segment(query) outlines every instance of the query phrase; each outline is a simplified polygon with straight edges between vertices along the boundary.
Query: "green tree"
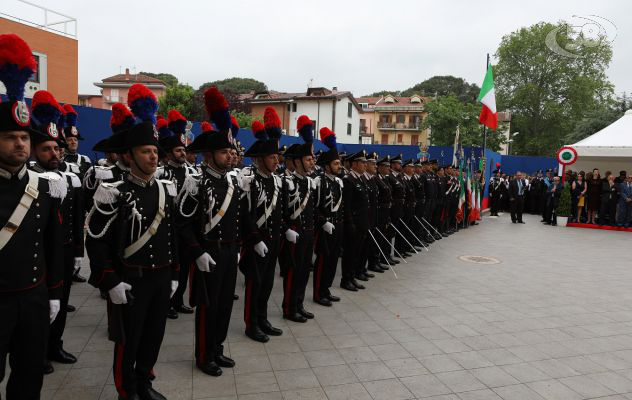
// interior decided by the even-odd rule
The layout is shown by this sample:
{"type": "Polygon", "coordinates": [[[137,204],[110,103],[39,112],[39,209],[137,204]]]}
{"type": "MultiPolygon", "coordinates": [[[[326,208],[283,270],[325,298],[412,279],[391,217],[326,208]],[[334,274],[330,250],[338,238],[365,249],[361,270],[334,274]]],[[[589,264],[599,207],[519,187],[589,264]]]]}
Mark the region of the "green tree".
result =
{"type": "Polygon", "coordinates": [[[181,113],[189,120],[198,120],[193,118],[193,107],[194,103],[193,100],[195,91],[191,86],[184,84],[175,84],[177,85],[167,87],[166,94],[158,99],[159,106],[158,113],[162,114],[166,117],[169,110],[174,109],[178,110],[181,113]]]}
{"type": "Polygon", "coordinates": [[[178,84],[178,80],[174,75],[167,73],[158,73],[144,72],[140,72],[140,74],[162,80],[167,86],[174,86],[178,84]]]}
{"type": "MultiPolygon", "coordinates": [[[[484,134],[483,127],[478,120],[480,112],[480,105],[469,103],[464,103],[454,96],[444,96],[436,99],[427,103],[425,109],[429,115],[424,119],[422,128],[431,128],[431,141],[432,145],[443,146],[452,146],[454,143],[457,125],[459,126],[460,141],[463,146],[475,146],[482,147],[484,143],[484,134]]],[[[505,140],[504,136],[500,134],[501,126],[497,133],[488,129],[486,144],[487,148],[497,151],[505,140]]]]}
{"type": "Polygon", "coordinates": [[[589,112],[608,102],[612,96],[613,88],[606,76],[606,70],[612,58],[611,46],[601,38],[598,45],[584,46],[576,46],[584,38],[580,35],[574,39],[570,26],[564,22],[556,24],[541,22],[529,27],[522,28],[503,37],[495,55],[499,61],[494,70],[498,109],[512,111],[512,130],[520,132],[511,146],[518,154],[541,155],[553,155],[564,142],[566,137],[589,112]],[[558,33],[555,37],[560,49],[574,49],[574,53],[581,57],[568,57],[554,52],[546,45],[547,35],[556,29],[558,33]]]}
{"type": "Polygon", "coordinates": [[[200,86],[199,90],[203,91],[210,86],[216,86],[220,92],[231,92],[237,94],[245,94],[250,92],[253,90],[258,92],[267,90],[267,86],[263,82],[250,78],[244,78],[235,77],[226,79],[208,82],[200,86]]]}
{"type": "Polygon", "coordinates": [[[375,92],[368,95],[362,97],[377,97],[389,95],[389,94],[393,96],[399,96],[401,95],[401,91],[400,90],[392,91],[387,90],[383,90],[381,91],[375,92]]]}
{"type": "Polygon", "coordinates": [[[251,129],[251,127],[252,123],[258,118],[256,118],[251,115],[247,113],[241,112],[231,111],[231,115],[233,115],[237,121],[240,127],[240,128],[247,129],[251,129]]]}
{"type": "Polygon", "coordinates": [[[480,87],[475,84],[470,84],[462,78],[451,76],[434,76],[402,92],[401,95],[409,97],[415,94],[426,96],[456,96],[461,102],[468,103],[475,103],[480,91],[480,87]]]}

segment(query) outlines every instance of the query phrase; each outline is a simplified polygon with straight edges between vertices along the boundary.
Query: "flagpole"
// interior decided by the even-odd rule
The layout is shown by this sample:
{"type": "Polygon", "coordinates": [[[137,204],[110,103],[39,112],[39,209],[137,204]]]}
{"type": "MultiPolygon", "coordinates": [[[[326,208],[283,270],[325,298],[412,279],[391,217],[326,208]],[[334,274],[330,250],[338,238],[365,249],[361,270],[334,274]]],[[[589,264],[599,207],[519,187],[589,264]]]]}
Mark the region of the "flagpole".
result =
{"type": "MultiPolygon", "coordinates": [[[[483,150],[483,154],[485,154],[486,145],[487,127],[484,123],[484,137],[483,150]]],[[[487,56],[485,69],[486,73],[489,66],[490,57],[488,52],[487,55],[487,56]]]]}

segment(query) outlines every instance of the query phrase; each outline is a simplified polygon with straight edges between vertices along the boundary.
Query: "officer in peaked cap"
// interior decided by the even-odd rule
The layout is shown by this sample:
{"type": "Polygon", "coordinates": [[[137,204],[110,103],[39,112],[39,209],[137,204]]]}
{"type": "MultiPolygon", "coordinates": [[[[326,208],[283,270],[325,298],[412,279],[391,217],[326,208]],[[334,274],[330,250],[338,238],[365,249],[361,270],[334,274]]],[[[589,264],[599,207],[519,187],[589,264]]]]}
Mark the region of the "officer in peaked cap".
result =
{"type": "Polygon", "coordinates": [[[367,156],[366,151],[362,150],[347,157],[351,170],[343,179],[343,198],[345,223],[344,228],[344,250],[342,262],[342,269],[341,288],[351,291],[355,291],[366,288],[355,280],[359,275],[365,280],[363,259],[362,255],[365,249],[369,226],[369,194],[364,175],[366,170],[367,156]]]}

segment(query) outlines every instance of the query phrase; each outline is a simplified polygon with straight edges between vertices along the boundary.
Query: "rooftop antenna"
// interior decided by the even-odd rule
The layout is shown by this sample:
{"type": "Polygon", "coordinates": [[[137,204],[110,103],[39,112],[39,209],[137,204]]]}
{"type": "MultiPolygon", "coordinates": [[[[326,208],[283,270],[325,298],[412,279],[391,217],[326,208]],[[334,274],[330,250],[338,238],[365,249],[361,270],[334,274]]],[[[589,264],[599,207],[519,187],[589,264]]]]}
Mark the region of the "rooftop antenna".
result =
{"type": "Polygon", "coordinates": [[[311,88],[313,84],[314,79],[312,78],[311,77],[308,83],[308,88],[311,88]]]}

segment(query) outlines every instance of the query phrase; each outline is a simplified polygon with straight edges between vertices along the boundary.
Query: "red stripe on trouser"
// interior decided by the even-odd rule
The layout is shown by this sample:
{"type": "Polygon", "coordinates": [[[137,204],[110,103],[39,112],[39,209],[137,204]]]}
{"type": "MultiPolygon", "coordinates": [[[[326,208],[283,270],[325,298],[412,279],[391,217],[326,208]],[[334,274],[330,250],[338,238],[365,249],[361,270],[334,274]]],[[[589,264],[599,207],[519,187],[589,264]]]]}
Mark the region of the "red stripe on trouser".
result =
{"type": "Polygon", "coordinates": [[[251,316],[250,306],[251,308],[251,301],[253,280],[252,279],[248,279],[247,281],[245,295],[244,318],[246,324],[246,328],[248,329],[252,326],[250,318],[251,316]]]}
{"type": "Polygon", "coordinates": [[[117,343],[115,346],[115,355],[114,376],[114,380],[115,386],[119,395],[123,398],[127,398],[127,394],[123,386],[123,381],[122,366],[124,350],[124,345],[117,343]]]}
{"type": "Polygon", "coordinates": [[[316,274],[314,278],[315,280],[314,299],[317,301],[321,299],[321,295],[320,292],[324,260],[324,256],[325,255],[321,254],[318,256],[318,260],[316,270],[316,274]]]}
{"type": "Polygon", "coordinates": [[[198,354],[197,361],[201,364],[205,362],[206,338],[205,335],[205,312],[206,306],[202,304],[197,306],[199,311],[198,326],[198,354]]]}

